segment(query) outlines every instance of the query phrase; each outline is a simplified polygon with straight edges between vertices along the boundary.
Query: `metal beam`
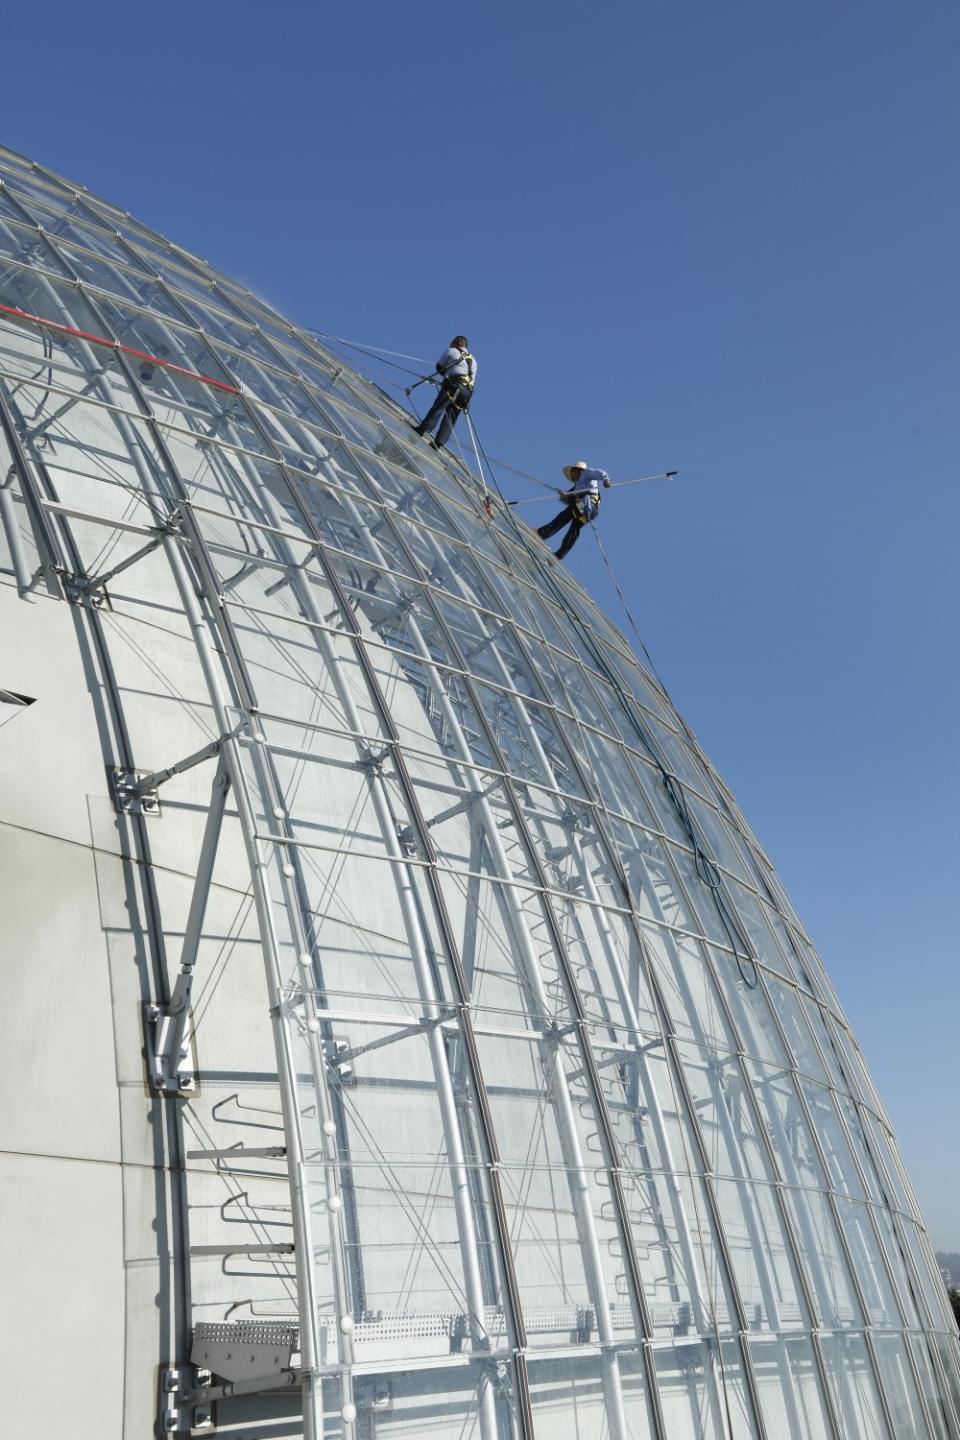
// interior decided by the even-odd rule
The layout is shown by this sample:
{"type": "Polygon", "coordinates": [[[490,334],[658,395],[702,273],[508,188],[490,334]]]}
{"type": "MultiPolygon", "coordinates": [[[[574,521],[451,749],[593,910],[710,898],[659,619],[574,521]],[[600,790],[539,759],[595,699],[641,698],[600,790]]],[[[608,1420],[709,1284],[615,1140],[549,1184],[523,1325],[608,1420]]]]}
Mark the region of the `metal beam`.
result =
{"type": "MultiPolygon", "coordinates": [[[[310,1203],[306,1187],[289,1018],[281,1006],[281,979],[271,900],[266,886],[254,834],[253,810],[246,793],[246,780],[236,737],[229,735],[224,746],[238,801],[238,811],[246,842],[261,936],[275,1040],[284,1126],[288,1141],[290,1183],[295,1235],[295,1264],[305,1376],[303,1386],[304,1424],[307,1440],[322,1440],[323,1426],[316,1374],[319,1345],[312,1256],[310,1203]]],[[[244,666],[225,617],[220,616],[226,633],[215,648],[210,627],[216,610],[214,595],[208,586],[205,592],[210,604],[209,618],[204,616],[177,540],[165,534],[163,545],[193,637],[210,696],[223,735],[228,735],[227,706],[221,657],[224,653],[235,666],[242,699],[250,692],[244,666]]],[[[188,492],[152,418],[150,408],[133,376],[126,357],[118,350],[115,357],[150,427],[163,460],[165,483],[177,486],[172,496],[147,466],[128,422],[117,407],[116,421],[140,478],[146,500],[155,507],[160,520],[169,517],[171,503],[185,503],[188,492]]],[[[109,402],[113,397],[108,375],[97,378],[109,402]]],[[[55,304],[59,305],[59,296],[52,291],[55,304]]]]}
{"type": "MultiPolygon", "coordinates": [[[[483,1298],[469,1181],[464,1159],[459,1120],[442,1033],[438,1026],[430,1026],[429,1035],[453,1183],[464,1268],[475,1346],[481,1353],[488,1345],[482,1326],[483,1298]]],[[[409,940],[427,1014],[431,1015],[435,1005],[428,959],[424,949],[417,906],[403,864],[392,865],[409,940]]],[[[390,801],[378,765],[369,767],[371,792],[389,856],[402,862],[390,801]]],[[[325,631],[318,629],[318,646],[325,655],[349,728],[358,732],[361,728],[351,693],[341,674],[338,658],[325,631]]],[[[498,1430],[493,1392],[488,1380],[479,1387],[479,1415],[483,1440],[494,1440],[498,1430]]],[[[357,652],[370,687],[378,699],[389,733],[396,738],[389,710],[361,644],[357,652]]],[[[290,575],[307,615],[317,617],[315,596],[303,581],[303,570],[297,566],[290,575]]],[[[518,1387],[524,1396],[521,1411],[525,1437],[533,1434],[525,1372],[518,1350],[518,1387]]],[[[347,623],[356,629],[355,615],[335,575],[325,563],[324,569],[347,623]]],[[[322,555],[322,539],[296,488],[292,489],[305,524],[314,533],[317,553],[322,555]]],[[[261,502],[277,521],[273,496],[258,485],[261,502]]],[[[518,1333],[523,1333],[519,1313],[513,1320],[518,1333]]],[[[273,441],[264,431],[264,438],[273,450],[273,441]]],[[[481,1080],[478,1067],[474,1079],[481,1080]]]]}
{"type": "Polygon", "coordinates": [[[16,515],[11,487],[11,483],[17,472],[15,464],[9,470],[4,480],[0,482],[0,518],[6,537],[19,595],[23,599],[32,588],[34,577],[28,562],[16,515]]]}
{"type": "MultiPolygon", "coordinates": [[[[545,1037],[541,1044],[544,1075],[549,1076],[555,1088],[560,1129],[569,1164],[571,1195],[583,1239],[585,1269],[593,1298],[602,1346],[600,1367],[612,1440],[625,1440],[627,1432],[619,1364],[613,1344],[601,1257],[589,1197],[589,1187],[571,1100],[559,1049],[545,1037]]],[[[551,1012],[527,918],[521,906],[513,902],[513,888],[508,884],[502,891],[507,896],[526,974],[541,1015],[549,1017],[551,1012]]],[[[433,685],[435,695],[457,749],[457,757],[471,758],[470,749],[415,619],[410,620],[410,635],[433,685]]],[[[470,769],[467,782],[475,787],[475,809],[497,869],[503,878],[512,878],[512,872],[489,800],[470,769]]],[[[398,750],[393,759],[403,782],[408,807],[415,818],[420,814],[414,786],[405,770],[402,752],[398,750]]],[[[438,869],[426,822],[419,816],[420,839],[426,850],[431,875],[438,869]]],[[[320,557],[329,584],[338,588],[337,574],[321,548],[320,557]]],[[[436,615],[445,632],[452,653],[457,653],[441,616],[436,615]]],[[[384,700],[381,705],[388,718],[390,714],[384,700]]],[[[359,635],[359,623],[354,619],[353,627],[359,635]]],[[[504,773],[507,769],[501,758],[499,762],[504,773]]],[[[522,1381],[527,1384],[525,1367],[522,1381]]],[[[562,954],[562,941],[557,950],[562,954]]]]}

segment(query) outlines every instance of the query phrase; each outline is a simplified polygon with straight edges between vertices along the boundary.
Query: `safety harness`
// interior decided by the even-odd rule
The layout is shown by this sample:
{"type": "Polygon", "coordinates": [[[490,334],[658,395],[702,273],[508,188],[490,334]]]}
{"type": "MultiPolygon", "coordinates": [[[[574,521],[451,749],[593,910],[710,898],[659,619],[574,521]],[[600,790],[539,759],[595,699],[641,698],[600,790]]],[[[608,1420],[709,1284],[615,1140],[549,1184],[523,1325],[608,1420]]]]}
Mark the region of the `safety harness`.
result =
{"type": "Polygon", "coordinates": [[[467,409],[473,394],[475,359],[469,351],[461,349],[459,353],[460,359],[451,363],[455,365],[465,362],[469,368],[466,375],[452,375],[440,369],[446,394],[447,403],[451,405],[459,412],[467,409]]]}
{"type": "Polygon", "coordinates": [[[572,512],[572,517],[578,525],[582,526],[593,522],[598,516],[600,504],[600,494],[599,489],[595,492],[585,491],[572,497],[567,503],[572,512]]]}

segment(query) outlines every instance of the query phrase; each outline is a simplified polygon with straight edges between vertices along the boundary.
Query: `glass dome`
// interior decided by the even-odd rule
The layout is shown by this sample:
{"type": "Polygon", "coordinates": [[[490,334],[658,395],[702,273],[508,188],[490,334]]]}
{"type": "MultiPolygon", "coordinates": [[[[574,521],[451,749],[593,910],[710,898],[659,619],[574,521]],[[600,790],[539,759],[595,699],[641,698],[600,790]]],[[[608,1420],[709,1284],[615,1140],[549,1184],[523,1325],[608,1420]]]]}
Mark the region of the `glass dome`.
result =
{"type": "MultiPolygon", "coordinates": [[[[96,1299],[95,1333],[68,1390],[70,1435],[216,1427],[231,1435],[453,1440],[939,1440],[960,1435],[957,1333],[888,1121],[829,980],[765,853],[671,700],[580,585],[462,462],[427,448],[388,394],[249,292],[104,202],[7,151],[0,152],[0,601],[10,642],[0,760],[13,783],[0,816],[23,836],[4,861],[15,904],[16,1009],[43,1017],[19,1061],[24,1103],[5,1130],[4,1148],[61,1165],[52,1207],[74,1242],[24,1257],[10,1308],[41,1306],[53,1373],[76,1341],[79,1295],[96,1299]],[[90,1158],[113,1161],[115,1192],[88,1195],[90,1158]],[[69,889],[63,878],[79,848],[91,864],[69,889]]],[[[39,1160],[23,1176],[39,1208],[51,1190],[39,1160]]]]}

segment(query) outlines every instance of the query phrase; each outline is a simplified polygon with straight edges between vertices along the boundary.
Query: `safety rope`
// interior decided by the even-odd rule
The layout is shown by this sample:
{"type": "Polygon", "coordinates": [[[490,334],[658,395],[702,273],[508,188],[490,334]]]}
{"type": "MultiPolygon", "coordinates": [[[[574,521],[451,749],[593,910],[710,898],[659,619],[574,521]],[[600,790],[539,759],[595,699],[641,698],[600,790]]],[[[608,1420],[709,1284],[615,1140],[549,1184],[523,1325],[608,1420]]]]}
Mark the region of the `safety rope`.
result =
{"type": "MultiPolygon", "coordinates": [[[[722,876],[716,863],[701,844],[682,782],[676,775],[667,770],[636,719],[635,713],[615,672],[602,665],[631,716],[660,774],[667,794],[692,847],[696,873],[711,895],[734,954],[742,981],[751,989],[759,985],[758,967],[728,901],[722,876]],[[752,968],[752,977],[744,969],[744,958],[752,968]]],[[[720,1336],[715,1292],[705,1240],[706,1230],[700,1210],[697,1179],[684,1126],[679,1126],[691,1187],[697,1233],[718,1364],[728,1440],[732,1440],[734,1429],[722,1343],[720,1336]]],[[[493,519],[493,508],[484,468],[484,464],[507,515],[513,505],[529,503],[533,500],[508,502],[503,495],[496,474],[469,413],[464,411],[483,492],[483,509],[493,519]]],[[[595,526],[594,533],[606,570],[615,589],[634,635],[664,694],[668,692],[640,632],[595,526]]],[[[531,546],[522,526],[517,526],[517,533],[523,546],[554,590],[558,590],[555,580],[531,546]]],[[[527,473],[498,460],[497,465],[553,493],[556,488],[527,473]]],[[[670,471],[616,483],[609,488],[619,488],[663,478],[672,479],[678,471],[670,471]]],[[[667,1070],[676,1115],[684,1114],[671,1064],[667,1059],[667,1070]]],[[[379,349],[340,339],[340,343],[366,354],[379,349]]],[[[571,611],[588,644],[591,638],[576,613],[571,611]]],[[[594,772],[594,783],[609,821],[601,789],[594,772]]],[[[379,351],[409,359],[417,359],[399,352],[379,351]]],[[[456,440],[463,461],[463,449],[456,440]]],[[[572,713],[580,724],[575,707],[572,713]]],[[[561,687],[567,689],[561,677],[561,687]]],[[[695,1282],[690,1276],[691,1289],[695,1282]]]]}
{"type": "MultiPolygon", "coordinates": [[[[700,845],[679,780],[665,769],[644,737],[663,778],[694,851],[698,872],[713,896],[744,982],[754,988],[758,982],[756,964],[747,945],[743,947],[747,959],[752,966],[754,978],[750,980],[744,971],[740,945],[736,943],[736,927],[732,920],[720,877],[712,860],[700,845]],[[679,788],[671,793],[670,783],[679,788]]],[[[493,506],[484,466],[507,515],[514,506],[535,502],[539,497],[510,502],[503,494],[493,465],[470,415],[464,411],[483,494],[482,507],[487,518],[494,519],[493,506]]],[[[594,523],[593,530],[604,564],[631,628],[654,677],[669,701],[669,692],[643,639],[594,523]]],[[[339,337],[312,327],[303,327],[311,334],[358,351],[376,360],[382,355],[428,364],[419,357],[339,337]]],[[[496,465],[512,474],[530,481],[551,494],[558,493],[556,487],[519,468],[497,458],[496,465]]],[[[611,484],[610,489],[662,479],[672,480],[678,472],[671,470],[611,484]]],[[[523,546],[553,586],[553,577],[544,568],[542,558],[534,552],[524,531],[527,527],[518,527],[517,533],[523,546]]],[[[613,682],[630,714],[632,710],[618,680],[613,682]]],[[[459,438],[455,436],[462,463],[469,469],[459,438]]],[[[407,374],[418,374],[388,360],[384,362],[407,374]]],[[[689,730],[677,712],[685,734],[694,742],[689,730]]],[[[418,375],[418,380],[433,378],[418,375]]],[[[409,403],[409,386],[405,394],[409,403]]]]}
{"type": "Polygon", "coordinates": [[[494,470],[489,458],[476,429],[475,424],[471,421],[471,427],[476,438],[476,442],[486,464],[493,485],[504,507],[505,513],[509,514],[509,504],[506,500],[501,489],[494,470]]]}
{"type": "Polygon", "coordinates": [[[489,519],[494,519],[494,511],[478,449],[478,441],[476,431],[468,411],[464,410],[464,416],[471,439],[478,470],[483,488],[483,508],[486,515],[489,519]]]}
{"type": "MultiPolygon", "coordinates": [[[[349,340],[309,326],[301,326],[306,333],[319,338],[348,347],[375,359],[382,355],[412,360],[422,367],[430,363],[419,357],[359,342],[349,340]]],[[[395,365],[391,366],[408,374],[419,374],[404,366],[395,365]]],[[[388,360],[382,362],[388,365],[392,363],[388,360]]]]}
{"type": "Polygon", "coordinates": [[[649,651],[640,633],[637,625],[601,540],[598,528],[595,523],[592,527],[593,534],[596,541],[605,567],[618,596],[630,626],[647,660],[656,679],[666,695],[666,688],[649,651]]]}
{"type": "MultiPolygon", "coordinates": [[[[597,655],[602,673],[606,674],[631,719],[661,777],[665,789],[693,850],[697,874],[712,897],[743,982],[749,989],[758,988],[759,974],[757,963],[730,907],[722,877],[716,863],[701,844],[680,779],[663,765],[655,746],[638,720],[634,706],[613,668],[604,661],[589,630],[573,607],[568,605],[555,577],[546,566],[543,554],[533,548],[527,527],[516,522],[516,534],[522,546],[560,602],[562,608],[581,633],[587,649],[597,655]],[[753,968],[750,976],[744,968],[744,960],[753,968]]],[[[628,609],[628,617],[663,693],[668,694],[628,609]]],[[[478,434],[477,443],[488,466],[500,499],[504,498],[478,434]]],[[[627,610],[626,603],[611,566],[604,556],[611,578],[627,610]]],[[[505,514],[511,514],[509,506],[505,504],[505,514]]]]}
{"type": "MultiPolygon", "coordinates": [[[[501,468],[519,477],[529,480],[533,483],[548,491],[555,492],[557,487],[541,480],[537,477],[529,473],[510,465],[506,462],[494,456],[495,463],[501,468]]],[[[507,502],[512,504],[517,503],[531,503],[528,501],[521,502],[507,502]]]]}

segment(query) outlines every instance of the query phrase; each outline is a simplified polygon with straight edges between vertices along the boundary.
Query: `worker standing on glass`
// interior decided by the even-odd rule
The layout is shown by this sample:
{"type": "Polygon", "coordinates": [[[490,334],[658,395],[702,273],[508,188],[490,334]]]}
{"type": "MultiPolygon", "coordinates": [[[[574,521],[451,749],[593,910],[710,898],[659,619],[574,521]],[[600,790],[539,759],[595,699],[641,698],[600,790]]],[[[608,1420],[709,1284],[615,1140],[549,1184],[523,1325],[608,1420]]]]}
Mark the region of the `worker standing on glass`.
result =
{"type": "Polygon", "coordinates": [[[436,436],[431,442],[438,450],[445,445],[460,414],[468,409],[473,393],[477,370],[476,360],[469,351],[467,337],[458,334],[437,361],[436,374],[440,376],[438,396],[425,418],[414,428],[421,437],[433,430],[439,419],[441,423],[436,436]]]}
{"type": "Polygon", "coordinates": [[[557,492],[565,507],[553,520],[538,528],[538,534],[545,539],[551,537],[567,523],[569,527],[556,553],[557,559],[563,559],[573,547],[585,525],[592,523],[597,518],[600,504],[600,488],[610,488],[611,483],[606,471],[590,467],[582,460],[563,468],[564,475],[571,483],[570,490],[557,492]]]}

